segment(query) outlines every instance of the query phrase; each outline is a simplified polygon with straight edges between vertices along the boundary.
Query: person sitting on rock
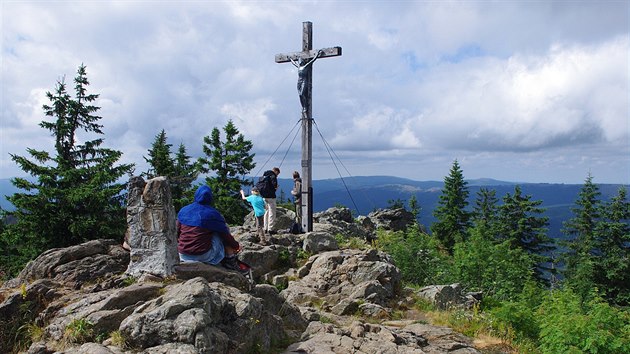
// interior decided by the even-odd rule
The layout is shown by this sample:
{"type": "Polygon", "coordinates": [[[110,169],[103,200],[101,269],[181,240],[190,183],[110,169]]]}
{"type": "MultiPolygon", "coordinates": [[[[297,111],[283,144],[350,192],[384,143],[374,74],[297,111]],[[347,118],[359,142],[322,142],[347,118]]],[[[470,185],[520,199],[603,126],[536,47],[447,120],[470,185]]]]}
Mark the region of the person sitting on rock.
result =
{"type": "Polygon", "coordinates": [[[232,270],[241,271],[236,255],[240,250],[240,244],[234,239],[224,218],[218,210],[211,206],[213,195],[211,188],[206,185],[202,185],[195,191],[194,202],[185,206],[179,211],[177,219],[178,251],[181,262],[200,262],[213,265],[220,264],[226,268],[232,270]]]}

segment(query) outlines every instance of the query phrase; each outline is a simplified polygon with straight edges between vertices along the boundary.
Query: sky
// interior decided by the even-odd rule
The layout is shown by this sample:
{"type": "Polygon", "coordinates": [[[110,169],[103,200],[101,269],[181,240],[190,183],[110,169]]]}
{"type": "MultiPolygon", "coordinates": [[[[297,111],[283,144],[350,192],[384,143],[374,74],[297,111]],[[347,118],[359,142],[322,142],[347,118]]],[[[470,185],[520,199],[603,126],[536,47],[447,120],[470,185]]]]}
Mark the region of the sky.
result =
{"type": "Polygon", "coordinates": [[[466,179],[486,178],[525,183],[583,183],[590,172],[595,183],[630,183],[630,34],[628,1],[347,1],[23,1],[1,0],[0,179],[24,175],[10,155],[28,156],[27,148],[51,151],[54,145],[50,132],[38,126],[46,118],[42,107],[60,79],[70,87],[80,64],[86,65],[90,93],[97,94],[106,147],[123,151],[120,163],[135,163],[137,175],[147,170],[145,158],[157,134],[164,129],[174,151],[183,142],[192,158],[202,157],[203,138],[232,120],[244,137],[252,142],[256,165],[252,175],[280,165],[282,178],[290,178],[292,170],[301,170],[300,105],[296,87],[298,70],[289,63],[274,63],[275,54],[301,51],[303,21],[313,22],[313,49],[342,46],[342,56],[319,59],[313,63],[313,179],[384,175],[420,180],[443,180],[456,159],[466,179]]]}

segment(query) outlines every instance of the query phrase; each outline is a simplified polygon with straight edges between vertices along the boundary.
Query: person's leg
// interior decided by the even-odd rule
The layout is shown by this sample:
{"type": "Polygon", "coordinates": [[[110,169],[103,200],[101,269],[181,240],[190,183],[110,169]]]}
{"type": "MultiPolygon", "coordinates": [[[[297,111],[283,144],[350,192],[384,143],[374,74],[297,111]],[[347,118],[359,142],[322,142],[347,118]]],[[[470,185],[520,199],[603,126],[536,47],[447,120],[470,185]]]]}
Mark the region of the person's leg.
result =
{"type": "Polygon", "coordinates": [[[235,250],[231,247],[226,245],[224,248],[225,256],[220,262],[223,267],[227,269],[239,272],[242,274],[245,274],[249,271],[246,269],[241,269],[240,263],[236,255],[235,250]]]}
{"type": "Polygon", "coordinates": [[[301,202],[300,204],[299,202],[295,204],[296,212],[296,222],[301,225],[302,219],[302,215],[301,202]]]}
{"type": "Polygon", "coordinates": [[[270,210],[270,206],[269,201],[273,198],[264,198],[265,202],[265,207],[264,220],[263,229],[264,227],[264,232],[268,232],[269,230],[269,220],[270,210]]]}
{"type": "Polygon", "coordinates": [[[276,199],[274,198],[269,198],[269,218],[267,226],[268,226],[268,229],[267,229],[270,233],[275,230],[276,208],[276,199]]]}
{"type": "MultiPolygon", "coordinates": [[[[222,260],[226,254],[221,238],[217,234],[213,234],[212,239],[212,245],[210,249],[206,252],[202,254],[198,255],[190,255],[179,253],[181,263],[182,262],[200,262],[213,265],[218,265],[222,260]]],[[[234,253],[233,248],[230,252],[234,253]]]]}
{"type": "Polygon", "coordinates": [[[257,234],[260,240],[261,244],[265,245],[267,243],[263,227],[264,227],[264,216],[257,216],[256,219],[257,230],[257,234]]]}

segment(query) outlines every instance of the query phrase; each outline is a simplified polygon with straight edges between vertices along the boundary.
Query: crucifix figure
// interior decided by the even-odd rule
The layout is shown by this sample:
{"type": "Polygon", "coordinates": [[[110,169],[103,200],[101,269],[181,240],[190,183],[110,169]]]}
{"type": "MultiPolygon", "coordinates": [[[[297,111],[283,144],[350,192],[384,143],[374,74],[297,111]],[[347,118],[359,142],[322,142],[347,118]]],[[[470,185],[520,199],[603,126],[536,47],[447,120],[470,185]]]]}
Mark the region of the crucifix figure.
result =
{"type": "Polygon", "coordinates": [[[302,109],[302,117],[301,121],[302,127],[302,195],[300,208],[303,216],[301,221],[303,230],[307,232],[312,231],[313,209],[312,166],[312,72],[313,64],[317,59],[329,57],[340,56],[342,53],[341,47],[333,47],[316,50],[312,49],[312,22],[303,22],[303,30],[302,51],[275,55],[275,62],[280,63],[291,62],[298,70],[298,80],[297,87],[302,109]]]}
{"type": "Polygon", "coordinates": [[[310,92],[311,86],[310,88],[308,84],[310,81],[307,76],[308,76],[308,70],[305,70],[323,53],[320,49],[315,57],[314,57],[308,62],[304,59],[299,59],[299,62],[292,58],[289,58],[291,62],[298,70],[298,78],[297,87],[303,114],[307,111],[310,103],[309,99],[311,96],[310,92]]]}

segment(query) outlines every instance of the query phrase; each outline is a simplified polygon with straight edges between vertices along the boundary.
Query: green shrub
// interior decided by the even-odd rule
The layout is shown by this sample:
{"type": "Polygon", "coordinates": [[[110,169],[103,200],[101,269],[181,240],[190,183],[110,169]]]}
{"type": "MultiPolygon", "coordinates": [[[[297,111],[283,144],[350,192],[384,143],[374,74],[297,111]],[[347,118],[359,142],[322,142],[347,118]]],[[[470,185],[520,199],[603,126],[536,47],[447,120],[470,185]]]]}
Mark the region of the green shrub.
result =
{"type": "Polygon", "coordinates": [[[599,353],[630,353],[630,312],[614,308],[597,296],[583,304],[582,298],[568,288],[566,289],[551,292],[547,295],[537,311],[540,323],[539,349],[544,353],[568,353],[572,352],[599,353]]]}
{"type": "Polygon", "coordinates": [[[94,337],[94,331],[93,324],[86,319],[82,318],[72,320],[66,327],[64,334],[64,339],[69,343],[79,343],[77,344],[85,343],[91,341],[94,337]]]}
{"type": "MultiPolygon", "coordinates": [[[[512,301],[496,302],[494,306],[488,306],[488,311],[494,318],[496,323],[495,328],[501,337],[507,339],[519,342],[534,342],[538,340],[540,332],[540,327],[536,311],[542,301],[546,290],[542,289],[539,284],[533,281],[529,281],[525,285],[520,295],[512,301]]],[[[487,298],[487,302],[492,302],[492,298],[487,298]]]]}
{"type": "Polygon", "coordinates": [[[117,330],[110,333],[111,344],[119,347],[123,349],[128,349],[129,345],[128,341],[126,337],[121,331],[117,330]]]}
{"type": "Polygon", "coordinates": [[[299,265],[303,265],[312,255],[311,253],[302,249],[298,249],[296,257],[299,264],[299,265]]]}
{"type": "Polygon", "coordinates": [[[290,267],[292,263],[291,259],[291,255],[288,249],[284,248],[279,251],[278,259],[276,265],[281,268],[286,267],[290,267]]]}
{"type": "Polygon", "coordinates": [[[489,310],[489,313],[495,320],[494,328],[497,335],[502,338],[512,340],[521,341],[526,339],[531,340],[537,340],[539,335],[539,328],[535,314],[535,309],[531,309],[520,302],[505,302],[500,306],[489,310]]]}
{"type": "Polygon", "coordinates": [[[533,271],[535,262],[527,252],[519,248],[512,250],[507,242],[496,244],[482,236],[473,229],[471,237],[468,241],[456,244],[454,251],[453,269],[456,280],[469,289],[483,291],[485,296],[489,296],[504,300],[513,300],[520,294],[524,287],[526,282],[532,280],[534,275],[533,271]]]}
{"type": "Polygon", "coordinates": [[[5,318],[0,318],[0,353],[26,351],[32,342],[32,338],[36,336],[32,331],[37,329],[33,325],[38,313],[41,309],[37,301],[32,301],[27,299],[26,286],[21,286],[21,298],[18,307],[18,311],[16,315],[5,318]]]}
{"type": "Polygon", "coordinates": [[[122,284],[123,287],[126,287],[136,283],[137,281],[138,280],[134,277],[125,277],[127,278],[123,279],[122,284]]]}
{"type": "Polygon", "coordinates": [[[433,238],[425,233],[421,232],[417,226],[412,226],[405,232],[378,231],[377,239],[374,243],[377,248],[382,250],[391,255],[396,266],[400,269],[402,278],[404,282],[421,286],[435,284],[443,284],[451,281],[450,258],[446,253],[440,250],[438,242],[433,238]]]}
{"type": "Polygon", "coordinates": [[[274,286],[278,291],[279,292],[280,292],[286,289],[287,287],[287,285],[283,283],[277,283],[279,284],[275,284],[274,286]]]}
{"type": "Polygon", "coordinates": [[[433,320],[435,324],[445,325],[453,329],[458,332],[471,337],[484,333],[488,334],[492,332],[492,322],[490,318],[484,314],[476,310],[471,312],[460,309],[454,309],[456,310],[434,312],[432,315],[433,320]]]}
{"type": "Polygon", "coordinates": [[[364,239],[357,237],[351,236],[353,237],[346,237],[340,234],[336,234],[335,239],[340,249],[351,249],[366,250],[372,248],[364,239]]]}

